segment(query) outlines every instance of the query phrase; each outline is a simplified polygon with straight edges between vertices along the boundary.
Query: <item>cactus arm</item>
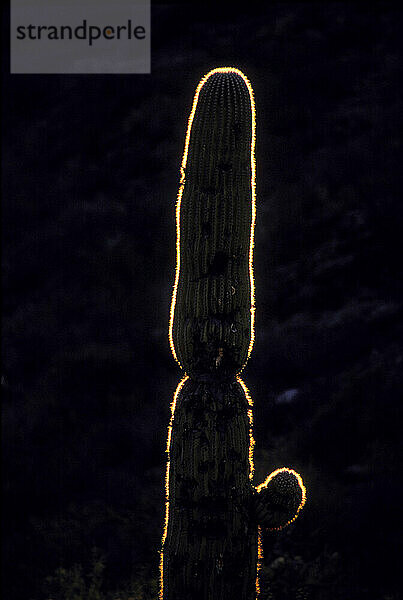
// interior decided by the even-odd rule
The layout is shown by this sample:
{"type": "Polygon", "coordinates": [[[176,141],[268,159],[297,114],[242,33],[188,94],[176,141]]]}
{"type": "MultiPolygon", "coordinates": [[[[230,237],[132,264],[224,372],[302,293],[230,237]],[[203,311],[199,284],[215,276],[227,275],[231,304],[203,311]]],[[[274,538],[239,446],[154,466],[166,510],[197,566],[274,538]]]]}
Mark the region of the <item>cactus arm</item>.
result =
{"type": "Polygon", "coordinates": [[[292,469],[284,467],[272,472],[260,485],[256,486],[256,493],[254,497],[254,506],[256,518],[260,525],[271,531],[279,531],[293,522],[297,517],[306,502],[306,488],[300,475],[292,469]]]}

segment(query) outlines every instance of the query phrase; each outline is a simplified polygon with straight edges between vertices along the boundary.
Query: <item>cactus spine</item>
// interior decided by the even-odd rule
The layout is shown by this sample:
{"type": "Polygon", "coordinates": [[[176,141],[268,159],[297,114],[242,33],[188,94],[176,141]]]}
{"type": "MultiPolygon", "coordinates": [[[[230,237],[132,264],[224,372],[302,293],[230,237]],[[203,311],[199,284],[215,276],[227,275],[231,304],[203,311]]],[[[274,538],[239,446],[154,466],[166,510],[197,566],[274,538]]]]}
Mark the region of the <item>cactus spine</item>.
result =
{"type": "Polygon", "coordinates": [[[173,355],[186,374],[177,387],[171,408],[172,414],[168,432],[166,486],[166,515],[162,542],[160,600],[253,600],[259,592],[257,572],[261,557],[260,528],[280,529],[296,518],[305,501],[305,490],[300,476],[289,468],[277,469],[258,487],[252,486],[253,468],[252,401],[245,385],[239,375],[249,357],[254,341],[254,301],[253,250],[255,215],[255,108],[252,87],[243,73],[235,68],[224,67],[211,70],[197,86],[188,123],[176,210],[177,236],[177,265],[170,317],[169,337],[173,355]]]}

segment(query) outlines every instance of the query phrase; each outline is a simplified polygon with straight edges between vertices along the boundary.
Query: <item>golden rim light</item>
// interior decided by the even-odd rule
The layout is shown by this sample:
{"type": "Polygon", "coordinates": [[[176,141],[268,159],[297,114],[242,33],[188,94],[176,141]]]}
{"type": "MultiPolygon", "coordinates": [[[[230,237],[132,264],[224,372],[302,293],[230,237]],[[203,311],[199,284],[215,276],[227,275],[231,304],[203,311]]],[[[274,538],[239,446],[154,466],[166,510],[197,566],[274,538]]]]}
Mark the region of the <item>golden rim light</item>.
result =
{"type": "Polygon", "coordinates": [[[180,242],[180,218],[181,200],[185,185],[185,170],[187,162],[192,125],[198,102],[200,92],[203,86],[210,77],[216,73],[235,73],[242,78],[249,92],[252,118],[251,127],[251,185],[252,207],[249,253],[249,272],[251,295],[251,337],[247,355],[248,360],[253,347],[255,336],[254,325],[255,327],[255,291],[253,267],[254,231],[256,216],[256,171],[255,154],[256,132],[256,115],[253,89],[247,77],[239,69],[232,67],[219,67],[211,70],[202,78],[197,87],[194,97],[191,111],[189,116],[184,149],[180,170],[181,174],[176,206],[176,261],[175,280],[170,310],[169,333],[169,340],[172,353],[179,365],[182,366],[177,356],[173,340],[173,326],[177,292],[179,282],[181,261],[180,242]]]}
{"type": "Polygon", "coordinates": [[[163,533],[161,545],[160,560],[160,587],[159,596],[160,600],[163,600],[163,549],[167,534],[169,515],[169,483],[170,461],[170,449],[172,433],[173,419],[178,396],[184,384],[189,378],[188,376],[184,376],[179,383],[174,394],[173,400],[171,404],[171,416],[168,431],[166,451],[167,455],[167,462],[165,480],[165,515],[163,533]]]}

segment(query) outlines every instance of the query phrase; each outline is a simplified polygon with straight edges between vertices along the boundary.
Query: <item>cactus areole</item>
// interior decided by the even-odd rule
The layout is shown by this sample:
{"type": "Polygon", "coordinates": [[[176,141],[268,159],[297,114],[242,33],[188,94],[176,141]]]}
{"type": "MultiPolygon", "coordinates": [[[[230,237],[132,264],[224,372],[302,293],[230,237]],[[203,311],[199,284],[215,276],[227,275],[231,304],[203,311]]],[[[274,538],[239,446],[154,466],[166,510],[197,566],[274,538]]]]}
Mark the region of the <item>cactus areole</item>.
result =
{"type": "Polygon", "coordinates": [[[290,468],[277,469],[260,485],[254,487],[252,400],[240,374],[248,359],[253,345],[255,316],[253,262],[255,214],[255,107],[252,87],[245,75],[237,68],[223,67],[213,69],[203,77],[196,89],[187,129],[176,208],[176,273],[170,315],[169,336],[172,353],[184,372],[174,396],[167,440],[166,507],[160,566],[160,600],[254,600],[259,594],[258,568],[262,555],[260,535],[263,528],[280,529],[294,520],[305,502],[305,490],[301,477],[290,468]]]}

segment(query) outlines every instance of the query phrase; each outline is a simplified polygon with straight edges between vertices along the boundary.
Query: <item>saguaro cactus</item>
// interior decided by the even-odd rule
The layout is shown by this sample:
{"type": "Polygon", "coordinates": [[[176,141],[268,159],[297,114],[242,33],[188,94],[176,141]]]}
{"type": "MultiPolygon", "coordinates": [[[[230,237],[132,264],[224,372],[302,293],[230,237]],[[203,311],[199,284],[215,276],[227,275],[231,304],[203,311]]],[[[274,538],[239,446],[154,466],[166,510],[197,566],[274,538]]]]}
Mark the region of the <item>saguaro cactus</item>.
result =
{"type": "Polygon", "coordinates": [[[276,469],[260,486],[252,486],[253,466],[252,401],[240,374],[250,354],[254,339],[254,303],[253,248],[255,217],[255,108],[252,87],[243,73],[237,69],[224,67],[211,70],[201,81],[196,90],[187,130],[176,209],[177,233],[177,266],[171,309],[169,335],[173,355],[185,373],[175,392],[167,440],[166,513],[161,554],[160,600],[253,600],[259,592],[257,572],[261,555],[260,528],[280,529],[295,519],[305,501],[305,490],[300,476],[289,468],[276,469]]]}

